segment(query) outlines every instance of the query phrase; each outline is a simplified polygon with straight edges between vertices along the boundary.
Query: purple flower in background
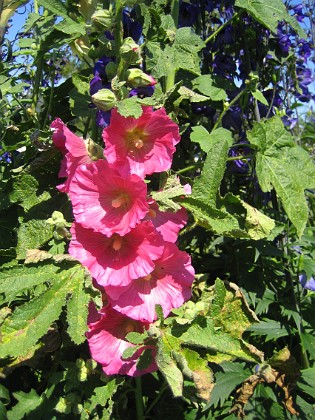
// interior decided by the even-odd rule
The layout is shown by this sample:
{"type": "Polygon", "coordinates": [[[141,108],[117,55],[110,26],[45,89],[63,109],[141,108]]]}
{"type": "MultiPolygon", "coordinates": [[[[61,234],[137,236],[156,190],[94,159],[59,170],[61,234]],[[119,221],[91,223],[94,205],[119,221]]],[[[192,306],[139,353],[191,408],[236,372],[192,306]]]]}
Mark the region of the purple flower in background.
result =
{"type": "Polygon", "coordinates": [[[303,22],[304,19],[306,15],[303,12],[303,4],[299,4],[297,5],[292,7],[291,9],[294,13],[294,15],[298,22],[303,22]]]}
{"type": "Polygon", "coordinates": [[[307,277],[305,273],[303,273],[299,275],[299,281],[303,288],[306,289],[313,291],[315,291],[315,280],[313,276],[312,275],[308,281],[307,277]]]}
{"type": "MultiPolygon", "coordinates": [[[[239,157],[248,155],[251,153],[251,149],[245,145],[249,143],[248,142],[244,140],[243,140],[239,142],[244,144],[244,146],[242,145],[232,146],[230,150],[229,155],[231,157],[239,157]]],[[[249,172],[249,166],[248,161],[245,161],[240,159],[236,159],[236,160],[232,162],[232,172],[241,174],[245,174],[249,172]]]]}
{"type": "Polygon", "coordinates": [[[95,77],[105,77],[106,75],[105,69],[107,64],[112,61],[114,61],[114,59],[115,58],[111,57],[104,56],[98,60],[95,64],[93,69],[93,73],[95,77]]]}
{"type": "Polygon", "coordinates": [[[155,87],[153,85],[151,86],[147,86],[139,87],[132,89],[129,93],[129,97],[136,96],[140,97],[138,98],[150,97],[153,95],[155,87]]]}
{"type": "Polygon", "coordinates": [[[179,13],[179,22],[178,26],[180,27],[184,27],[191,26],[195,23],[198,17],[199,11],[199,5],[197,4],[193,4],[185,2],[181,0],[180,0],[179,13]]]}
{"type": "MultiPolygon", "coordinates": [[[[12,157],[10,153],[9,152],[5,152],[1,155],[0,156],[0,162],[12,163],[12,157]]],[[[0,148],[1,150],[1,146],[0,148]]]]}
{"type": "Polygon", "coordinates": [[[304,39],[300,39],[302,40],[299,40],[297,53],[300,58],[302,58],[306,63],[307,59],[311,56],[312,51],[310,43],[304,39]]]}
{"type": "Polygon", "coordinates": [[[96,122],[98,126],[102,128],[106,128],[109,124],[110,123],[111,111],[106,111],[98,110],[96,114],[96,122]]]}
{"type": "Polygon", "coordinates": [[[124,38],[130,37],[136,42],[138,42],[141,36],[142,32],[142,26],[136,19],[136,14],[134,10],[129,11],[125,9],[123,11],[123,20],[124,38]]]}

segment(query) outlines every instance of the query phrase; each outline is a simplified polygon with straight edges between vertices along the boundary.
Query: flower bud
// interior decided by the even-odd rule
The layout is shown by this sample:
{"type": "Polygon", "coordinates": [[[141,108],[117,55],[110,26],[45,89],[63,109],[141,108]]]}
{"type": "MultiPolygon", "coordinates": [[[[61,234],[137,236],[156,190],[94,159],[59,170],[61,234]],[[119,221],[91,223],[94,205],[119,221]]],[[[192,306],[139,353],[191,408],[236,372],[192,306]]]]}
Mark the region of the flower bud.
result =
{"type": "Polygon", "coordinates": [[[126,80],[128,85],[132,87],[141,87],[151,85],[151,86],[156,84],[157,83],[153,77],[144,73],[141,69],[135,68],[133,68],[126,71],[126,80]]]}
{"type": "Polygon", "coordinates": [[[106,65],[105,69],[106,75],[108,79],[112,79],[116,75],[117,71],[117,64],[111,61],[106,65]]]}
{"type": "Polygon", "coordinates": [[[134,41],[131,37],[129,37],[125,39],[123,44],[120,49],[120,54],[123,60],[128,63],[133,65],[134,64],[141,64],[142,60],[141,54],[141,50],[140,46],[136,43],[134,41]]]}
{"type": "Polygon", "coordinates": [[[114,24],[114,17],[113,13],[109,10],[96,10],[91,17],[93,24],[96,28],[97,29],[101,31],[112,31],[114,24]]]}
{"type": "Polygon", "coordinates": [[[92,139],[89,138],[87,141],[87,150],[90,158],[94,161],[98,160],[99,159],[104,159],[104,157],[103,148],[92,140],[92,139]]]}
{"type": "Polygon", "coordinates": [[[95,104],[97,108],[103,111],[108,111],[110,110],[116,105],[117,99],[115,95],[111,90],[107,89],[102,89],[98,91],[91,97],[93,103],[95,104]]]}

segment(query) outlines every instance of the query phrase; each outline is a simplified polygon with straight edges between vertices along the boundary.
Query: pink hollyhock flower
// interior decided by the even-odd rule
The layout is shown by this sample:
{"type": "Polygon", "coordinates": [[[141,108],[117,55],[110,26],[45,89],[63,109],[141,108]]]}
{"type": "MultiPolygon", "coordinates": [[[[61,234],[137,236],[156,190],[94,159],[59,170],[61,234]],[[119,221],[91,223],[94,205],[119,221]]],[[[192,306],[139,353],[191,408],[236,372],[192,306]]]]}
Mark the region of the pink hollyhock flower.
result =
{"type": "Polygon", "coordinates": [[[143,114],[137,119],[130,117],[126,118],[120,115],[116,109],[112,110],[110,125],[103,130],[103,137],[106,147],[105,152],[108,162],[118,168],[122,175],[133,173],[143,177],[148,174],[156,172],[161,172],[170,169],[175,146],[180,140],[179,131],[178,127],[167,115],[164,108],[154,111],[149,107],[143,107],[143,114]]]}
{"type": "Polygon", "coordinates": [[[61,169],[59,173],[59,177],[67,177],[66,182],[56,187],[62,192],[68,192],[71,181],[77,167],[82,164],[92,162],[87,150],[86,144],[83,138],[79,137],[70,131],[61,119],[57,118],[52,122],[51,127],[54,130],[52,138],[54,144],[65,156],[61,164],[61,169]]]}
{"type": "Polygon", "coordinates": [[[169,243],[165,243],[163,255],[156,261],[154,270],[149,275],[134,280],[128,285],[124,287],[107,286],[105,290],[107,296],[114,309],[134,319],[142,321],[152,322],[157,319],[155,311],[155,305],[160,304],[163,309],[164,316],[167,317],[172,309],[180,306],[191,297],[191,288],[194,278],[194,270],[191,264],[190,256],[185,252],[179,250],[175,244],[169,243]]]}
{"type": "Polygon", "coordinates": [[[117,234],[108,237],[98,232],[85,228],[78,223],[74,223],[71,229],[72,239],[69,246],[69,254],[76,258],[85,266],[86,266],[99,285],[103,286],[114,285],[126,286],[131,280],[148,275],[154,268],[154,261],[161,257],[164,247],[164,242],[162,238],[156,231],[154,227],[150,221],[146,221],[139,224],[123,237],[117,234]]]}
{"type": "Polygon", "coordinates": [[[70,186],[69,193],[76,222],[87,228],[91,228],[108,236],[117,233],[122,236],[126,234],[140,222],[145,216],[148,210],[148,205],[146,199],[147,188],[145,183],[141,178],[136,175],[131,175],[124,178],[104,160],[100,160],[87,165],[81,165],[76,171],[74,175],[70,186]]]}
{"type": "Polygon", "coordinates": [[[130,347],[136,346],[126,340],[126,335],[130,332],[136,332],[143,333],[145,329],[148,329],[149,324],[133,320],[123,315],[109,307],[104,308],[101,314],[97,312],[95,308],[90,307],[90,311],[88,323],[89,331],[86,333],[92,358],[101,364],[104,371],[107,375],[118,374],[122,375],[137,376],[157,370],[157,366],[154,359],[156,352],[156,347],[152,345],[145,345],[139,348],[137,352],[131,357],[126,360],[122,359],[123,352],[130,347]],[[136,364],[140,356],[146,349],[151,349],[152,361],[146,369],[142,370],[137,369],[136,364]]]}
{"type": "Polygon", "coordinates": [[[181,229],[186,225],[187,219],[187,213],[186,209],[182,208],[176,212],[166,212],[160,211],[158,205],[154,199],[150,198],[148,199],[149,207],[149,211],[144,220],[150,220],[153,224],[156,229],[162,236],[164,240],[173,243],[177,241],[178,234],[181,229]]]}

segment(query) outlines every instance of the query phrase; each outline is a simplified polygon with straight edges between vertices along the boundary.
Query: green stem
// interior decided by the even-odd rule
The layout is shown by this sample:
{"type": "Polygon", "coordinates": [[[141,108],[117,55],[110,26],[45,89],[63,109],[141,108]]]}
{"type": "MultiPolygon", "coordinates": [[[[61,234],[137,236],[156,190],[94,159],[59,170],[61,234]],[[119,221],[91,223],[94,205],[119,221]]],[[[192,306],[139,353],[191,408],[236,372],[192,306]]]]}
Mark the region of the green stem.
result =
{"type": "Polygon", "coordinates": [[[41,85],[42,76],[43,58],[39,58],[38,63],[36,70],[35,77],[34,89],[33,98],[33,106],[35,112],[36,107],[39,97],[40,83],[41,85]]]}
{"type": "Polygon", "coordinates": [[[247,92],[248,88],[247,87],[239,93],[224,109],[220,115],[213,128],[214,131],[219,126],[221,122],[223,117],[230,108],[240,99],[243,94],[247,92]]]}
{"type": "Polygon", "coordinates": [[[227,21],[223,24],[214,32],[208,37],[205,41],[206,44],[214,39],[224,28],[230,24],[235,20],[240,17],[243,12],[236,12],[231,19],[227,21]]]}
{"type": "Polygon", "coordinates": [[[145,414],[146,417],[149,413],[154,407],[160,399],[165,390],[168,388],[168,385],[164,382],[158,394],[149,407],[146,411],[145,414]]]}
{"type": "Polygon", "coordinates": [[[121,73],[123,72],[120,54],[120,49],[122,45],[123,41],[123,25],[122,21],[123,9],[123,1],[121,0],[116,0],[115,5],[115,25],[114,36],[115,40],[116,58],[118,65],[118,78],[120,78],[122,74],[121,73]]]}
{"type": "Polygon", "coordinates": [[[33,1],[34,5],[34,13],[38,14],[39,10],[38,4],[37,0],[35,0],[33,1]]]}
{"type": "Polygon", "coordinates": [[[176,170],[176,174],[180,174],[191,170],[196,168],[196,165],[191,165],[187,167],[179,170],[177,172],[176,170]]]}
{"type": "Polygon", "coordinates": [[[242,155],[235,157],[231,157],[227,158],[227,161],[244,160],[247,160],[252,158],[255,156],[253,155],[242,155]]]}
{"type": "Polygon", "coordinates": [[[136,388],[135,390],[136,404],[137,420],[142,420],[144,419],[143,404],[142,393],[142,389],[141,376],[135,378],[136,388]]]}
{"type": "Polygon", "coordinates": [[[52,85],[50,89],[49,102],[47,107],[47,111],[45,117],[44,122],[42,127],[43,129],[44,130],[50,113],[53,101],[54,93],[54,76],[52,76],[51,79],[51,83],[52,85]]]}
{"type": "MultiPolygon", "coordinates": [[[[171,15],[174,21],[176,29],[178,27],[179,7],[179,0],[171,0],[171,5],[170,3],[171,11],[171,15]]],[[[174,85],[175,84],[176,72],[177,69],[174,68],[166,77],[165,82],[165,92],[166,92],[171,89],[174,85]]]]}

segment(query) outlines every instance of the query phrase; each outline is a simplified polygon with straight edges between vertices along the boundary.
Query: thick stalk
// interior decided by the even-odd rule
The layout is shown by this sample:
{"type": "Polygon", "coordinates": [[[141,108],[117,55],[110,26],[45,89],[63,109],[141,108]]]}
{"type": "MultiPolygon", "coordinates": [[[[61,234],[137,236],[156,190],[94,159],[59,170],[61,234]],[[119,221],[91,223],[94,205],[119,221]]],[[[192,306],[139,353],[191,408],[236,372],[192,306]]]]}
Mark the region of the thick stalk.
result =
{"type": "Polygon", "coordinates": [[[246,91],[247,93],[248,88],[247,87],[239,93],[224,109],[220,115],[213,128],[213,130],[214,130],[220,126],[221,122],[223,117],[226,113],[241,97],[246,91]]]}
{"type": "Polygon", "coordinates": [[[214,32],[208,37],[205,41],[206,44],[215,39],[218,34],[227,26],[240,17],[242,12],[238,12],[234,14],[233,17],[224,23],[214,32]]]}
{"type": "Polygon", "coordinates": [[[122,0],[116,0],[115,5],[115,25],[114,36],[115,40],[116,58],[118,66],[118,71],[117,71],[119,80],[122,75],[123,71],[122,64],[123,64],[120,56],[120,49],[122,45],[123,41],[123,24],[122,20],[123,12],[123,4],[122,0]]]}
{"type": "Polygon", "coordinates": [[[136,387],[135,391],[136,407],[137,416],[137,420],[142,420],[144,419],[143,404],[142,393],[142,389],[141,376],[135,378],[136,387]]]}
{"type": "MultiPolygon", "coordinates": [[[[174,86],[175,82],[176,73],[177,69],[173,69],[173,70],[169,72],[165,79],[165,93],[169,90],[174,86]]],[[[179,6],[179,0],[171,0],[171,15],[174,21],[176,28],[178,27],[179,6]]]]}

